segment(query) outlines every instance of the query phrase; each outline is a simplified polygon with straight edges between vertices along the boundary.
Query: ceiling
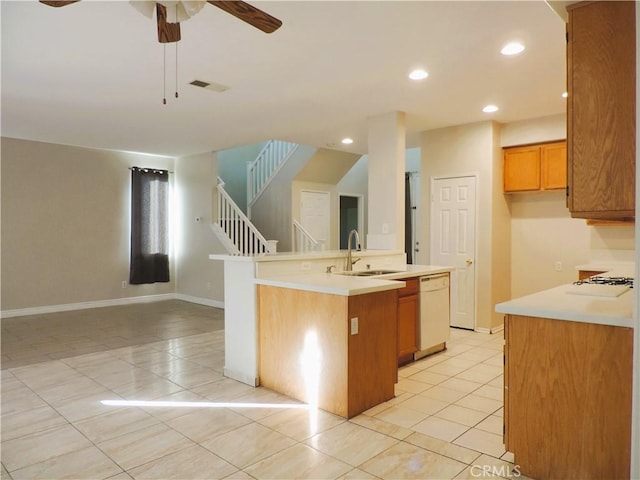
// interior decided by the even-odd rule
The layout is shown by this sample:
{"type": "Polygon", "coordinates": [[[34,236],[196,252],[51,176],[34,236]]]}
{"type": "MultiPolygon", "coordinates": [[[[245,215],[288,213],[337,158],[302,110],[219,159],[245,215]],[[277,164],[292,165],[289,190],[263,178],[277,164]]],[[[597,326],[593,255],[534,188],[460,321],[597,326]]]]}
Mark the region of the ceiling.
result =
{"type": "Polygon", "coordinates": [[[175,156],[220,150],[276,139],[358,153],[367,152],[367,118],[395,111],[406,111],[407,145],[416,147],[419,131],[492,119],[503,123],[565,112],[565,23],[544,1],[333,1],[255,1],[251,3],[283,21],[283,27],[268,35],[209,4],[182,25],[182,40],[176,44],[166,46],[166,106],[162,103],[164,46],[157,42],[155,19],[146,18],[126,1],[83,1],[61,8],[52,8],[34,1],[1,1],[2,50],[2,136],[62,144],[175,156]],[[527,50],[513,58],[500,55],[500,48],[511,40],[522,40],[527,50]],[[227,85],[230,89],[220,93],[188,85],[195,79],[227,85]],[[425,68],[431,75],[421,83],[408,80],[407,74],[415,67],[425,68]],[[501,108],[490,116],[480,111],[489,102],[501,108]],[[346,135],[355,141],[347,147],[339,142],[346,135]],[[176,74],[179,98],[175,98],[176,74]]]}

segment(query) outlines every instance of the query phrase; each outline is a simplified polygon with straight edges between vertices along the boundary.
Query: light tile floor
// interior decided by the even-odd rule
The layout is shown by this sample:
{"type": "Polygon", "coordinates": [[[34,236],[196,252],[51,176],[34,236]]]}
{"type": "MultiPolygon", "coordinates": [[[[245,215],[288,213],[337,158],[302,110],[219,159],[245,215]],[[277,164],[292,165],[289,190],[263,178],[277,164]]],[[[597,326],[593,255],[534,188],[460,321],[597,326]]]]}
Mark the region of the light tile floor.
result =
{"type": "Polygon", "coordinates": [[[2,320],[2,479],[61,478],[88,479],[164,479],[271,478],[275,479],[336,478],[442,479],[496,476],[512,478],[513,458],[502,444],[502,337],[453,329],[447,350],[401,368],[395,398],[348,421],[323,411],[310,411],[294,400],[261,387],[254,388],[223,377],[224,336],[221,310],[175,301],[133,306],[116,307],[2,320]],[[132,400],[196,402],[203,407],[176,403],[171,406],[108,406],[101,400],[132,400]]]}

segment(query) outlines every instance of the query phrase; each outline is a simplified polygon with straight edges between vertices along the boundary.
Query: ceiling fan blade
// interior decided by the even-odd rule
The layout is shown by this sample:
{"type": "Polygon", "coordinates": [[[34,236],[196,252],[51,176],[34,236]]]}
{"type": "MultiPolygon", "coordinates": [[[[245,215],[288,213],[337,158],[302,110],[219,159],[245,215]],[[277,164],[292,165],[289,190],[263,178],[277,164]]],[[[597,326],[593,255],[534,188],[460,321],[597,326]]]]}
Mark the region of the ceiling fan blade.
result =
{"type": "Polygon", "coordinates": [[[59,0],[39,0],[41,1],[39,2],[52,7],[62,7],[71,4],[79,2],[81,0],[69,0],[65,1],[59,0]]]}
{"type": "Polygon", "coordinates": [[[158,40],[161,43],[171,43],[179,41],[181,39],[180,26],[180,22],[172,23],[167,22],[167,16],[166,7],[158,3],[156,5],[158,40]]]}
{"type": "Polygon", "coordinates": [[[243,21],[257,28],[266,33],[272,33],[282,25],[282,21],[243,1],[235,0],[207,0],[209,4],[213,5],[221,9],[243,21]]]}

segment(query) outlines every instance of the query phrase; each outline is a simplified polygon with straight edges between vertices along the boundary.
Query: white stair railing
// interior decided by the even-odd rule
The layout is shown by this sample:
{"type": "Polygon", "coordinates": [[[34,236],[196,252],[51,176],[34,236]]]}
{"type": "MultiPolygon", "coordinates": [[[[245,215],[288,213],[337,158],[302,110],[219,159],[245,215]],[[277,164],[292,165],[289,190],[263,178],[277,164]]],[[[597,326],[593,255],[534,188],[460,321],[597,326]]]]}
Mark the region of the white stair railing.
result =
{"type": "Polygon", "coordinates": [[[278,140],[270,140],[264,147],[254,161],[247,165],[247,199],[248,213],[255,200],[266,188],[277,172],[294,151],[298,145],[294,143],[278,140]]]}
{"type": "Polygon", "coordinates": [[[293,222],[294,247],[294,251],[299,252],[308,252],[319,251],[323,249],[323,242],[315,239],[298,221],[294,219],[293,222]]]}
{"type": "Polygon", "coordinates": [[[223,242],[231,253],[239,255],[254,255],[268,253],[275,253],[276,245],[277,242],[267,240],[250,221],[224,189],[224,182],[219,182],[217,188],[217,216],[214,226],[214,230],[222,235],[225,239],[223,242]]]}

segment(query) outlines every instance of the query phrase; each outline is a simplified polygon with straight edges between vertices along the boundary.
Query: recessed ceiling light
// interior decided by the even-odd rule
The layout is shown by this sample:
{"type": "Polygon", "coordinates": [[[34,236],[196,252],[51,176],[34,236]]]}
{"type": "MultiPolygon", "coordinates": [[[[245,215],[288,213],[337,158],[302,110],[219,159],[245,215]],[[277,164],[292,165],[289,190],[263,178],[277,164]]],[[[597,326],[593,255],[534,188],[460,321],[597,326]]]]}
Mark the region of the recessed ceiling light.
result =
{"type": "Polygon", "coordinates": [[[410,72],[409,77],[410,79],[415,80],[422,80],[428,77],[429,74],[423,69],[417,69],[410,72]]]}
{"type": "Polygon", "coordinates": [[[511,42],[504,46],[501,51],[502,54],[508,56],[512,55],[516,55],[524,51],[525,47],[521,43],[515,42],[511,42]]]}
{"type": "Polygon", "coordinates": [[[353,143],[353,139],[347,137],[341,140],[342,145],[343,144],[348,145],[353,143]]]}
{"type": "Polygon", "coordinates": [[[563,94],[562,92],[562,98],[568,98],[568,92],[564,92],[563,94]]]}
{"type": "Polygon", "coordinates": [[[498,111],[499,109],[497,106],[493,105],[487,105],[481,110],[485,113],[492,113],[498,111]]]}

